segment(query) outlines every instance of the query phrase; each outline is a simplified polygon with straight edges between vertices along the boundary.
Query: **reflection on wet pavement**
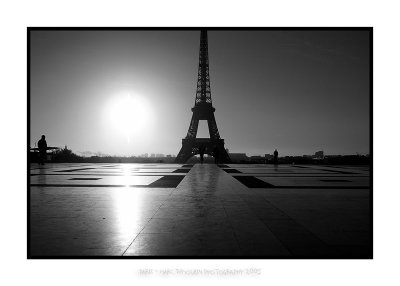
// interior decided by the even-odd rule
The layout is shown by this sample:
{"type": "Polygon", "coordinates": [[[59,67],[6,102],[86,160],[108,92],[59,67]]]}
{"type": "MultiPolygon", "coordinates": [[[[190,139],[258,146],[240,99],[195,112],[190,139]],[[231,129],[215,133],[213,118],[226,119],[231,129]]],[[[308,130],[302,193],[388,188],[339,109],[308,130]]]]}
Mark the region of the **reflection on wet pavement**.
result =
{"type": "Polygon", "coordinates": [[[94,256],[253,257],[371,257],[369,169],[364,166],[351,168],[309,166],[229,165],[198,164],[194,165],[154,164],[48,164],[43,168],[31,165],[29,250],[31,257],[94,256]]]}

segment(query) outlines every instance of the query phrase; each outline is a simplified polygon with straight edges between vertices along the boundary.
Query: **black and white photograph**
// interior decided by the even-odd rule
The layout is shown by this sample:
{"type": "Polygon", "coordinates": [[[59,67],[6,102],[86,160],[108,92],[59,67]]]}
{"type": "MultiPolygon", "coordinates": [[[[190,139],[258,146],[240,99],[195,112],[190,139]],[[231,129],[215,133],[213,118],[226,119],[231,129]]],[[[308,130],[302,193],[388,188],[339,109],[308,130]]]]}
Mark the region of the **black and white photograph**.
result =
{"type": "Polygon", "coordinates": [[[373,93],[372,89],[373,29],[369,27],[284,27],[231,27],[131,28],[91,27],[27,27],[28,55],[28,219],[27,242],[28,258],[87,258],[260,259],[373,259],[372,111],[373,93]]]}
{"type": "Polygon", "coordinates": [[[127,1],[31,1],[22,0],[2,2],[0,61],[2,107],[0,118],[2,124],[0,173],[1,177],[1,285],[169,285],[178,286],[231,285],[302,285],[311,286],[364,285],[398,285],[400,281],[397,268],[400,249],[398,170],[398,147],[400,143],[398,128],[400,45],[398,8],[395,1],[257,1],[127,1]]]}

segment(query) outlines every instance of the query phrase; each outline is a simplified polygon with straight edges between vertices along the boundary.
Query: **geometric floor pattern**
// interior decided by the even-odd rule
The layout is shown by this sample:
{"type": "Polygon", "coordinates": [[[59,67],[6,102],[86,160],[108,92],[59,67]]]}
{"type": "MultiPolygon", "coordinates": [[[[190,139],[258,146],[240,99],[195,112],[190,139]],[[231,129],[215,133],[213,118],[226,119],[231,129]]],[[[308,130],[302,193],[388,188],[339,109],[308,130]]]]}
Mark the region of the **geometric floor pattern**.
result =
{"type": "Polygon", "coordinates": [[[372,258],[372,242],[370,176],[369,166],[287,165],[248,165],[230,164],[226,165],[202,164],[189,165],[175,164],[47,164],[43,166],[32,164],[30,168],[28,239],[28,257],[33,258],[119,257],[228,258],[372,258]]]}

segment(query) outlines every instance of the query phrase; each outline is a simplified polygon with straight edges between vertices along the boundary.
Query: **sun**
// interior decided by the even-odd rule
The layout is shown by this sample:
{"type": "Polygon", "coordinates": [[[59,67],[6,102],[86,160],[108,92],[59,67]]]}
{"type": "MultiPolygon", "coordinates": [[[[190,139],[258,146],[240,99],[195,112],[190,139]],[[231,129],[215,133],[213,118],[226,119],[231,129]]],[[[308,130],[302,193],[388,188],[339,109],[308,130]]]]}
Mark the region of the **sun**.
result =
{"type": "Polygon", "coordinates": [[[142,96],[126,92],[114,95],[110,99],[106,107],[106,115],[109,128],[113,129],[123,136],[129,141],[133,138],[145,133],[150,124],[149,124],[152,118],[152,110],[147,100],[142,96]]]}

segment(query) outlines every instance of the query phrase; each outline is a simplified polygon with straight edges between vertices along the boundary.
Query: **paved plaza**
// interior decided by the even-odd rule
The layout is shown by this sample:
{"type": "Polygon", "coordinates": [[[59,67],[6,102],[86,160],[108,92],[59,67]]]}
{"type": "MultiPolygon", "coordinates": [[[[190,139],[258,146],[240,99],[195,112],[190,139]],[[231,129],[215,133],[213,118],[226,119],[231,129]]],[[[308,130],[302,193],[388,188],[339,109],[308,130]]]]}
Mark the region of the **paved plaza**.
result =
{"type": "Polygon", "coordinates": [[[113,256],[233,257],[310,258],[372,258],[371,226],[370,171],[368,166],[286,165],[274,165],[154,164],[50,164],[43,166],[30,164],[30,185],[28,253],[30,257],[113,256]]]}

